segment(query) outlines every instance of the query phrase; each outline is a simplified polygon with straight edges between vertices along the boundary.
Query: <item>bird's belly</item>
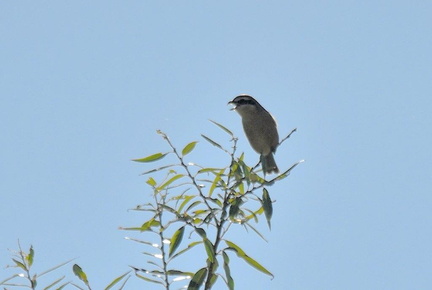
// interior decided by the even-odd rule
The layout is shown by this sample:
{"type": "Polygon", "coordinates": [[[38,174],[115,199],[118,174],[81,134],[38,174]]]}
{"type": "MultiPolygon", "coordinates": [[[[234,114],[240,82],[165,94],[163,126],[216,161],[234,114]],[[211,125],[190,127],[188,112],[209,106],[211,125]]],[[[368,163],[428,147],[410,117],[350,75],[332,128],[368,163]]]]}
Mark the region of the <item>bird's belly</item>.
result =
{"type": "MultiPolygon", "coordinates": [[[[271,131],[269,128],[261,126],[261,124],[255,124],[253,125],[247,122],[243,124],[245,133],[247,137],[252,148],[258,153],[264,155],[269,155],[272,151],[272,146],[274,142],[271,137],[271,131]]],[[[276,139],[276,144],[278,142],[276,139]]]]}

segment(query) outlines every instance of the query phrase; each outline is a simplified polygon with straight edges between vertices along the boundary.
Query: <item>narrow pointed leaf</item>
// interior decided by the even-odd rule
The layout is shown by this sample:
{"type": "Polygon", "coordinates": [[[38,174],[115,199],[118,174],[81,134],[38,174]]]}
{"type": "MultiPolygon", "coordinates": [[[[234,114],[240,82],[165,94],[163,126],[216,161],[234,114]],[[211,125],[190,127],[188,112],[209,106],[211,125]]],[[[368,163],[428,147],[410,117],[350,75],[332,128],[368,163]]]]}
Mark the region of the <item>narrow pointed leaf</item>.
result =
{"type": "Polygon", "coordinates": [[[184,207],[189,201],[195,197],[196,196],[192,195],[190,196],[186,196],[182,197],[184,198],[184,200],[180,205],[178,209],[179,214],[180,213],[184,207]]]}
{"type": "Polygon", "coordinates": [[[11,259],[16,263],[16,266],[22,268],[24,270],[26,270],[26,266],[21,262],[15,259],[11,259]]]}
{"type": "Polygon", "coordinates": [[[191,277],[195,274],[191,272],[186,272],[178,270],[168,270],[167,273],[167,275],[174,276],[189,276],[191,277]]]}
{"type": "Polygon", "coordinates": [[[171,260],[176,258],[178,256],[191,249],[197,245],[203,243],[202,241],[195,241],[197,242],[192,242],[192,243],[188,245],[188,247],[178,252],[174,255],[171,258],[171,260]]]}
{"type": "Polygon", "coordinates": [[[231,276],[229,264],[230,260],[228,255],[227,255],[225,251],[222,252],[223,256],[224,264],[223,266],[225,273],[227,285],[229,289],[230,290],[234,290],[234,281],[232,277],[231,276]]]}
{"type": "Polygon", "coordinates": [[[87,277],[85,273],[82,269],[81,267],[76,264],[74,264],[73,267],[73,271],[76,276],[87,285],[89,284],[87,277]]]}
{"type": "Polygon", "coordinates": [[[213,192],[221,179],[221,177],[225,170],[223,169],[221,169],[216,175],[213,182],[212,183],[212,184],[210,188],[208,196],[211,197],[213,192]]]}
{"type": "Polygon", "coordinates": [[[200,135],[207,141],[214,146],[219,148],[223,150],[222,146],[220,145],[219,144],[208,137],[202,134],[200,135]]]}
{"type": "Polygon", "coordinates": [[[53,267],[38,274],[39,278],[40,277],[57,269],[69,263],[75,259],[70,259],[72,260],[69,260],[53,267]]]}
{"type": "Polygon", "coordinates": [[[211,243],[209,239],[205,238],[204,241],[205,250],[206,250],[209,261],[213,263],[215,260],[214,248],[212,243],[211,243]]]}
{"type": "Polygon", "coordinates": [[[105,289],[105,290],[109,290],[110,289],[118,283],[132,271],[129,271],[124,274],[114,279],[105,289]]]}
{"type": "Polygon", "coordinates": [[[221,170],[220,168],[203,168],[199,170],[198,169],[198,173],[212,172],[212,173],[217,174],[217,172],[221,170]]]}
{"type": "Polygon", "coordinates": [[[65,283],[61,285],[57,288],[56,289],[56,290],[60,290],[64,289],[67,285],[71,284],[75,286],[73,283],[69,282],[68,282],[66,283],[65,283]]]}
{"type": "Polygon", "coordinates": [[[132,160],[132,161],[145,163],[149,162],[153,162],[161,159],[165,157],[168,153],[157,153],[143,158],[133,159],[132,160]]]}
{"type": "Polygon", "coordinates": [[[20,274],[16,274],[12,275],[12,276],[5,279],[1,281],[0,280],[0,285],[4,285],[6,282],[11,280],[15,278],[15,277],[19,277],[20,274]]]}
{"type": "Polygon", "coordinates": [[[152,279],[144,276],[137,273],[135,274],[136,276],[137,277],[148,282],[150,282],[158,284],[165,286],[163,282],[152,279]]]}
{"type": "Polygon", "coordinates": [[[244,177],[247,183],[249,184],[251,183],[250,176],[250,169],[245,163],[243,160],[239,159],[238,162],[242,169],[244,174],[244,177]]]}
{"type": "Polygon", "coordinates": [[[246,228],[250,228],[251,229],[265,241],[268,242],[266,238],[256,229],[249,223],[245,223],[244,225],[246,228]]]}
{"type": "Polygon", "coordinates": [[[150,228],[154,226],[158,226],[160,225],[159,221],[157,221],[153,218],[143,224],[140,228],[137,228],[142,232],[152,229],[150,228]]]}
{"type": "Polygon", "coordinates": [[[208,271],[207,268],[202,268],[195,273],[192,279],[189,284],[187,289],[190,290],[198,290],[203,283],[207,274],[208,271]]]}
{"type": "Polygon", "coordinates": [[[164,169],[176,166],[176,164],[170,164],[172,165],[168,165],[164,166],[154,169],[141,173],[140,175],[145,175],[155,172],[160,171],[164,169]]]}
{"type": "MultiPolygon", "coordinates": [[[[43,290],[47,290],[53,287],[66,277],[64,276],[56,280],[47,286],[43,288],[45,289],[43,290]]],[[[57,288],[55,289],[59,289],[61,288],[57,288]]]]}
{"type": "Polygon", "coordinates": [[[213,285],[215,284],[219,276],[215,274],[212,274],[210,277],[209,289],[212,289],[213,285]]]}
{"type": "Polygon", "coordinates": [[[226,244],[230,247],[227,249],[230,249],[234,251],[238,256],[239,257],[243,259],[249,264],[256,269],[272,277],[273,278],[274,277],[272,273],[270,272],[264,267],[252,258],[247,255],[242,249],[235,244],[229,241],[225,240],[226,244]]]}
{"type": "Polygon", "coordinates": [[[288,169],[279,175],[276,179],[277,180],[281,180],[287,177],[294,168],[301,163],[305,162],[303,161],[305,160],[301,160],[295,163],[288,169]]]}
{"type": "Polygon", "coordinates": [[[233,219],[238,215],[240,211],[240,207],[244,202],[242,198],[240,197],[236,197],[231,203],[231,205],[229,209],[229,215],[231,219],[233,219]]]}
{"type": "Polygon", "coordinates": [[[171,257],[174,253],[180,244],[182,240],[184,232],[185,227],[183,226],[176,231],[171,239],[171,241],[169,249],[169,257],[171,257]]]}
{"type": "Polygon", "coordinates": [[[194,141],[190,143],[185,146],[182,151],[182,156],[184,156],[190,153],[195,147],[198,142],[196,141],[194,141]]]}
{"type": "Polygon", "coordinates": [[[32,266],[34,259],[34,251],[33,246],[31,246],[29,252],[29,253],[26,257],[27,262],[30,268],[32,266]]]}
{"type": "Polygon", "coordinates": [[[271,229],[271,219],[273,211],[272,202],[268,192],[266,188],[263,188],[263,191],[262,204],[267,222],[270,229],[271,229]]]}
{"type": "Polygon", "coordinates": [[[228,129],[224,126],[212,120],[210,120],[210,121],[219,127],[231,136],[233,136],[233,133],[228,129]]]}
{"type": "Polygon", "coordinates": [[[202,203],[202,202],[198,200],[194,202],[190,205],[189,204],[188,208],[184,211],[187,212],[194,207],[202,203]]]}
{"type": "Polygon", "coordinates": [[[205,230],[201,228],[196,228],[195,231],[202,237],[200,238],[206,239],[207,237],[205,230]]]}
{"type": "Polygon", "coordinates": [[[35,279],[37,279],[37,275],[35,274],[31,280],[31,283],[32,289],[36,289],[37,284],[37,280],[35,279]]]}
{"type": "Polygon", "coordinates": [[[172,183],[180,178],[184,177],[184,175],[182,174],[178,174],[174,176],[167,181],[156,189],[159,191],[165,189],[166,187],[172,183]]]}

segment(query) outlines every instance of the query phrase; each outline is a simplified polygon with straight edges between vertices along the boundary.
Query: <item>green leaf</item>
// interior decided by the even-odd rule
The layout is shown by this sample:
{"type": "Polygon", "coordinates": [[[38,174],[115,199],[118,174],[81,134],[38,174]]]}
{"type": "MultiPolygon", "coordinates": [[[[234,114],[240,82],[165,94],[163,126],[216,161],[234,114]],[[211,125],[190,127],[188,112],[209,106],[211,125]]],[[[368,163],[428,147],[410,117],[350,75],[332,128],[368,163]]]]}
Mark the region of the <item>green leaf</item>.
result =
{"type": "Polygon", "coordinates": [[[174,213],[172,214],[177,214],[177,211],[171,207],[165,204],[159,204],[159,205],[169,212],[174,213]]]}
{"type": "Polygon", "coordinates": [[[31,246],[29,252],[29,253],[26,257],[27,262],[30,268],[32,266],[34,259],[34,251],[33,246],[31,246]]]}
{"type": "Polygon", "coordinates": [[[271,229],[271,219],[273,211],[272,202],[272,201],[266,188],[263,188],[263,191],[262,204],[267,222],[270,229],[271,229]]]}
{"type": "Polygon", "coordinates": [[[198,142],[199,141],[194,141],[190,143],[185,146],[182,151],[182,156],[184,156],[190,153],[195,147],[198,142]]]}
{"type": "Polygon", "coordinates": [[[185,211],[186,212],[187,212],[193,208],[194,207],[202,203],[200,200],[198,200],[194,202],[189,206],[188,207],[185,211]]]}
{"type": "Polygon", "coordinates": [[[186,196],[182,197],[184,200],[180,205],[178,209],[179,214],[180,213],[184,207],[189,201],[195,197],[194,195],[189,195],[191,196],[186,196]]]}
{"type": "Polygon", "coordinates": [[[216,282],[219,276],[216,274],[212,274],[210,277],[209,289],[212,289],[213,286],[216,282]]]}
{"type": "Polygon", "coordinates": [[[174,176],[163,184],[156,189],[159,191],[161,191],[162,190],[172,183],[180,178],[184,177],[184,175],[182,174],[178,174],[174,176]]]}
{"type": "Polygon", "coordinates": [[[136,276],[137,277],[148,282],[150,282],[158,284],[165,286],[163,282],[151,279],[147,277],[141,275],[137,273],[135,274],[136,276]]]}
{"type": "Polygon", "coordinates": [[[156,161],[161,159],[165,157],[168,153],[157,153],[143,158],[133,159],[132,160],[132,161],[145,163],[150,162],[156,161]]]}
{"type": "Polygon", "coordinates": [[[227,249],[233,250],[238,256],[239,257],[243,259],[249,264],[256,269],[272,277],[273,278],[274,277],[272,273],[270,272],[264,267],[252,258],[247,255],[242,249],[235,244],[229,241],[225,240],[225,241],[229,248],[227,249]]]}
{"type": "Polygon", "coordinates": [[[249,223],[245,223],[243,224],[246,228],[250,228],[251,229],[265,241],[268,242],[262,234],[249,223]]]}
{"type": "Polygon", "coordinates": [[[244,178],[249,185],[251,183],[250,176],[250,167],[248,167],[242,159],[239,159],[238,162],[242,169],[244,174],[244,178]]]}
{"type": "Polygon", "coordinates": [[[203,168],[199,170],[198,169],[198,173],[212,172],[212,173],[217,174],[217,172],[221,170],[220,168],[203,168]]]}
{"type": "Polygon", "coordinates": [[[244,183],[242,182],[241,181],[238,185],[238,189],[241,195],[243,195],[245,192],[244,183]]]}
{"type": "Polygon", "coordinates": [[[294,168],[301,163],[305,162],[303,161],[305,160],[301,160],[295,163],[288,169],[279,175],[276,179],[277,180],[281,180],[287,177],[294,168]]]}
{"type": "Polygon", "coordinates": [[[233,175],[236,180],[242,179],[242,174],[241,169],[238,162],[237,161],[233,161],[231,167],[230,173],[233,175]]]}
{"type": "Polygon", "coordinates": [[[216,142],[211,139],[208,137],[202,134],[200,135],[207,141],[214,146],[219,148],[223,150],[224,150],[223,147],[216,142]]]}
{"type": "Polygon", "coordinates": [[[182,240],[184,232],[184,226],[183,226],[176,231],[171,239],[170,247],[169,248],[169,257],[171,257],[174,253],[180,244],[182,240]]]}
{"type": "Polygon", "coordinates": [[[155,187],[157,183],[154,179],[155,178],[150,177],[149,178],[146,183],[150,185],[151,187],[155,187]]]}
{"type": "Polygon", "coordinates": [[[83,271],[81,267],[76,264],[74,264],[73,267],[73,271],[76,276],[88,286],[89,284],[86,274],[83,271]]]}
{"type": "Polygon", "coordinates": [[[204,241],[205,249],[206,250],[209,261],[213,263],[215,260],[214,248],[212,243],[211,243],[209,239],[205,238],[203,241],[204,241]]]}
{"type": "Polygon", "coordinates": [[[223,169],[221,169],[216,175],[213,182],[212,183],[212,184],[210,188],[208,196],[211,197],[211,196],[217,185],[221,179],[221,177],[225,170],[223,169]]]}
{"type": "Polygon", "coordinates": [[[259,211],[261,209],[262,212],[261,213],[265,211],[263,210],[261,206],[260,209],[258,209],[258,210],[254,212],[254,211],[247,209],[244,210],[251,214],[248,215],[244,218],[248,221],[252,219],[254,219],[254,220],[257,224],[259,220],[258,219],[257,213],[259,213],[259,211]]]}
{"type": "Polygon", "coordinates": [[[196,272],[193,277],[189,284],[187,289],[190,290],[198,290],[203,283],[207,274],[208,271],[207,268],[202,268],[196,272]]]}
{"type": "Polygon", "coordinates": [[[145,222],[141,227],[123,228],[121,229],[128,230],[138,230],[142,232],[146,231],[151,230],[151,227],[158,226],[161,224],[153,218],[145,222]]]}
{"type": "Polygon", "coordinates": [[[227,285],[229,289],[230,290],[234,290],[234,281],[232,277],[231,276],[229,264],[230,260],[228,255],[227,255],[225,251],[222,252],[223,256],[224,264],[223,266],[225,273],[227,285]]]}
{"type": "Polygon", "coordinates": [[[11,259],[16,263],[16,266],[22,268],[24,270],[26,270],[26,266],[21,262],[15,259],[11,259]]]}
{"type": "Polygon", "coordinates": [[[156,171],[164,170],[164,169],[176,166],[175,164],[170,164],[172,165],[168,165],[164,166],[154,169],[141,173],[140,175],[145,175],[151,173],[158,172],[156,171]]]}
{"type": "Polygon", "coordinates": [[[57,288],[55,289],[57,290],[62,290],[63,289],[68,285],[72,283],[68,282],[66,283],[65,283],[61,285],[57,288]]]}
{"type": "Polygon", "coordinates": [[[202,238],[204,239],[208,237],[207,236],[205,230],[201,228],[196,228],[195,230],[201,237],[202,238]]]}
{"type": "Polygon", "coordinates": [[[209,212],[208,214],[204,219],[204,223],[206,224],[210,224],[211,220],[215,215],[214,212],[209,212]]]}
{"type": "Polygon", "coordinates": [[[223,202],[220,200],[216,198],[213,198],[209,197],[208,200],[214,203],[220,207],[222,208],[223,206],[223,202]]]}
{"type": "Polygon", "coordinates": [[[129,271],[124,274],[114,279],[105,289],[105,290],[109,290],[110,289],[114,286],[130,273],[132,271],[129,271]]]}
{"type": "Polygon", "coordinates": [[[208,269],[212,266],[212,274],[216,273],[217,270],[219,266],[218,260],[216,259],[214,259],[214,262],[212,262],[208,259],[206,260],[208,269]]]}
{"type": "Polygon", "coordinates": [[[195,241],[197,242],[193,242],[188,245],[188,247],[178,252],[174,255],[171,258],[171,260],[176,258],[178,256],[191,249],[197,245],[203,243],[202,241],[195,241]]]}
{"type": "Polygon", "coordinates": [[[56,270],[57,269],[69,263],[75,259],[70,259],[72,260],[69,260],[53,267],[38,274],[39,277],[41,277],[46,274],[56,270]]]}
{"type": "MultiPolygon", "coordinates": [[[[66,277],[64,276],[56,280],[47,286],[42,289],[47,290],[53,287],[66,277]]],[[[56,290],[60,289],[62,288],[56,288],[56,290]]],[[[0,284],[1,286],[1,281],[0,284]]]]}
{"type": "Polygon", "coordinates": [[[31,285],[32,289],[36,289],[37,284],[37,280],[35,279],[37,279],[37,275],[34,275],[32,279],[31,280],[31,285]]]}
{"type": "Polygon", "coordinates": [[[257,173],[251,172],[250,177],[250,181],[253,183],[257,183],[264,184],[266,183],[265,179],[264,179],[256,174],[257,173]]]}
{"type": "Polygon", "coordinates": [[[240,211],[240,207],[244,202],[242,199],[242,197],[236,197],[236,198],[232,200],[231,205],[229,209],[229,216],[232,220],[233,219],[238,215],[240,211]]]}
{"type": "Polygon", "coordinates": [[[195,217],[209,212],[209,210],[205,209],[201,209],[197,210],[193,212],[194,216],[195,217]]]}
{"type": "Polygon", "coordinates": [[[174,276],[189,276],[191,277],[195,274],[191,272],[186,272],[178,270],[168,270],[167,273],[167,275],[174,276]]]}
{"type": "Polygon", "coordinates": [[[0,285],[4,285],[6,282],[11,280],[15,278],[15,277],[19,277],[20,274],[14,274],[14,275],[7,278],[1,281],[0,280],[0,285]]]}
{"type": "Polygon", "coordinates": [[[210,121],[219,127],[227,133],[232,137],[235,135],[228,129],[222,125],[212,120],[210,120],[210,121]]]}

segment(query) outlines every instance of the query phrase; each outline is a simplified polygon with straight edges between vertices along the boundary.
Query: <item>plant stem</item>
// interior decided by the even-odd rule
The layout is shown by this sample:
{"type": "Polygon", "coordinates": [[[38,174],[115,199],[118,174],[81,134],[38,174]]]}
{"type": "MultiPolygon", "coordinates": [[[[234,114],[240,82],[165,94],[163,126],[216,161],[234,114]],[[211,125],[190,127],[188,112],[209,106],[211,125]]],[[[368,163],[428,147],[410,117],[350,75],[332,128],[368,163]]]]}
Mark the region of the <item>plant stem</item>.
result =
{"type": "Polygon", "coordinates": [[[162,262],[164,277],[164,281],[166,286],[166,290],[169,290],[170,285],[169,278],[167,272],[167,265],[165,247],[164,241],[165,239],[163,234],[165,227],[164,227],[162,218],[163,208],[159,205],[162,204],[160,203],[165,204],[165,198],[163,195],[159,195],[161,196],[161,200],[158,202],[156,195],[154,195],[155,201],[158,206],[157,208],[158,212],[158,216],[161,228],[159,234],[161,246],[162,262]]]}
{"type": "MultiPolygon", "coordinates": [[[[213,253],[216,260],[219,245],[224,233],[223,232],[224,225],[228,218],[227,209],[229,205],[229,199],[231,192],[231,186],[225,189],[223,204],[220,219],[220,221],[216,223],[217,229],[215,240],[213,247],[213,253]]],[[[207,290],[211,289],[211,282],[216,262],[210,263],[208,271],[204,289],[207,290]]],[[[229,173],[227,179],[227,185],[229,185],[231,181],[232,171],[232,167],[235,161],[235,157],[234,157],[236,150],[237,139],[233,139],[234,144],[233,145],[233,151],[231,155],[231,161],[229,173]]]]}

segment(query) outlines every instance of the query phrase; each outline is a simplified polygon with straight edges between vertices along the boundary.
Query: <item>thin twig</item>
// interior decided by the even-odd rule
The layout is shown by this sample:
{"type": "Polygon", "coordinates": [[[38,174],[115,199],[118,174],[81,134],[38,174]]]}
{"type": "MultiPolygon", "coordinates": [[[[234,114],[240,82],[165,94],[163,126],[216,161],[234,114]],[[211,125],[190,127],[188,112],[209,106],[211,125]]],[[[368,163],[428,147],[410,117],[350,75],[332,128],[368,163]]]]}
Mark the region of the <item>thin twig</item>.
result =
{"type": "Polygon", "coordinates": [[[290,137],[293,133],[297,131],[297,128],[294,128],[288,135],[279,142],[278,146],[280,146],[283,142],[289,138],[290,138],[290,137]]]}

